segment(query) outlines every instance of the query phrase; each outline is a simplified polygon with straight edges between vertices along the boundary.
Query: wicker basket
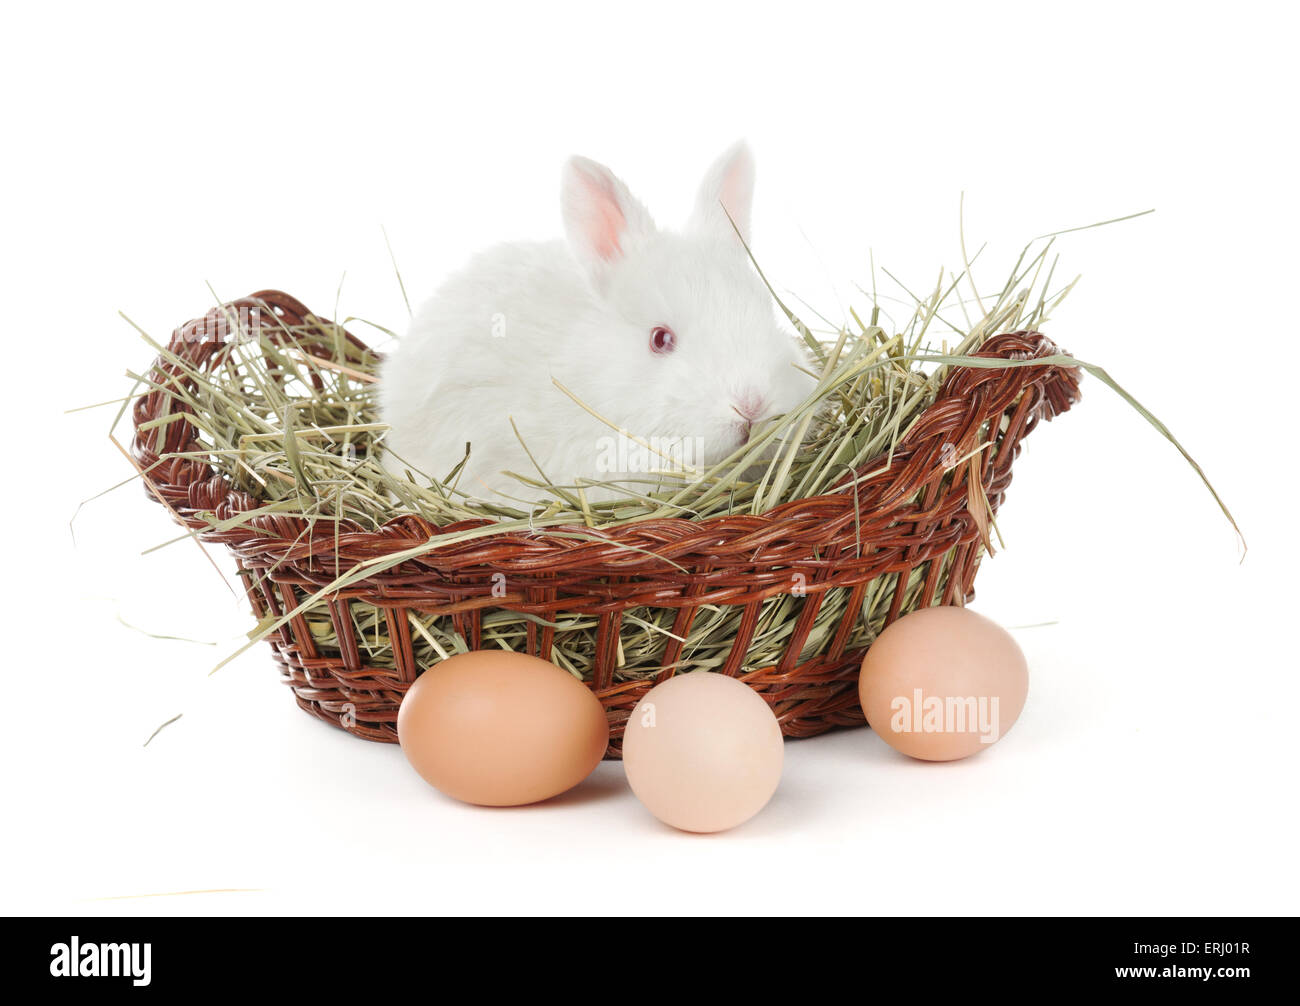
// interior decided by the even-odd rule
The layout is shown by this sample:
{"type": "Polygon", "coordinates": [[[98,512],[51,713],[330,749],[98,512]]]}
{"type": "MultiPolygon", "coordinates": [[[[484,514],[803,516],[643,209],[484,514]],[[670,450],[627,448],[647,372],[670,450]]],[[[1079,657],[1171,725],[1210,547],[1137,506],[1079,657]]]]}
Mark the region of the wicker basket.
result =
{"type": "MultiPolygon", "coordinates": [[[[624,723],[649,687],[690,663],[679,642],[666,636],[658,672],[633,680],[617,680],[618,641],[624,612],[649,606],[674,609],[673,635],[685,637],[702,605],[741,608],[721,673],[740,677],[770,703],[786,736],[803,737],[864,722],[855,687],[862,653],[884,624],[917,607],[968,602],[985,542],[971,503],[997,511],[1024,435],[1078,401],[1078,370],[1048,364],[1002,368],[956,368],[890,458],[863,466],[877,475],[852,490],[789,502],[757,516],[643,520],[597,532],[605,541],[512,532],[470,540],[414,558],[343,590],[291,619],[268,637],[282,675],[303,709],[362,738],[392,743],[401,696],[422,670],[407,615],[446,618],[470,648],[482,648],[484,616],[496,608],[529,614],[527,651],[549,656],[562,616],[596,620],[596,653],[587,681],[606,708],[611,724],[610,757],[618,757],[624,723]],[[772,666],[751,666],[746,658],[767,599],[791,593],[795,581],[803,598],[789,624],[784,656],[772,666]],[[387,667],[364,660],[350,606],[364,606],[391,646],[387,667]],[[849,595],[837,630],[809,640],[820,605],[836,590],[849,595]],[[332,622],[331,645],[323,647],[307,616],[332,622]],[[505,571],[510,590],[493,597],[494,574],[505,571]],[[994,447],[974,450],[990,436],[994,447]]],[[[192,379],[183,368],[160,358],[149,377],[153,389],[135,402],[133,451],[149,493],[204,539],[229,546],[257,617],[289,612],[334,579],[334,570],[418,545],[437,533],[477,526],[465,523],[439,528],[416,516],[397,516],[376,533],[356,528],[316,535],[300,518],[261,514],[246,524],[215,532],[204,514],[223,520],[261,504],[200,459],[167,456],[202,449],[189,422],[149,423],[179,407],[166,388],[192,379]]],[[[312,327],[316,319],[302,304],[281,292],[266,291],[211,312],[174,332],[168,349],[199,372],[222,360],[231,309],[269,309],[289,327],[312,327]]],[[[992,337],[977,356],[1025,361],[1058,353],[1053,343],[1039,333],[1023,331],[992,337]]]]}

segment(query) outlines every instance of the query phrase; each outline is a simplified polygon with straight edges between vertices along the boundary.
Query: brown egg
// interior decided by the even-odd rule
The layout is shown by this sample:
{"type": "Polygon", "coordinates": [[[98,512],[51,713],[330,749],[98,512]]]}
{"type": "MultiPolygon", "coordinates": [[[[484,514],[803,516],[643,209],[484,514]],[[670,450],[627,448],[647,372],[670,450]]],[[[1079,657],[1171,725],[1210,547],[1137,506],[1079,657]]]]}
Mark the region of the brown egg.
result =
{"type": "Polygon", "coordinates": [[[783,739],[779,723],[767,702],[747,685],[729,676],[711,672],[693,672],[673,677],[649,690],[634,709],[626,727],[623,746],[624,765],[629,784],[640,801],[660,820],[683,831],[714,832],[732,828],[746,821],[765,806],[777,788],[783,767],[783,739]]]}
{"type": "Polygon", "coordinates": [[[992,621],[967,609],[943,605],[910,613],[887,627],[869,648],[862,665],[859,687],[860,702],[869,724],[888,744],[913,758],[935,761],[958,760],[987,748],[1009,730],[1021,712],[1028,690],[1028,668],[1022,651],[1008,632],[992,621]]]}
{"type": "Polygon", "coordinates": [[[413,682],[399,709],[397,728],[402,751],[419,774],[436,789],[463,802],[491,806],[515,806],[544,800],[571,788],[587,777],[604,756],[610,731],[601,703],[584,684],[558,666],[532,656],[500,650],[482,650],[454,656],[431,667],[413,682]]]}

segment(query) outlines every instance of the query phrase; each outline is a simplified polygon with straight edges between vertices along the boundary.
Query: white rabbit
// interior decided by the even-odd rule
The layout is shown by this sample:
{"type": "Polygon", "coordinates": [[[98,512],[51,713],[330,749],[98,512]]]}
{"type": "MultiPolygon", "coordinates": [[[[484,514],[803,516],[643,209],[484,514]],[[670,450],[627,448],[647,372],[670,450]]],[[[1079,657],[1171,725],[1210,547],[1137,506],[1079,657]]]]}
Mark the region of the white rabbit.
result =
{"type": "MultiPolygon", "coordinates": [[[[777,322],[773,300],[744,251],[749,238],[754,172],[753,156],[742,141],[723,155],[705,176],[693,214],[682,232],[661,231],[621,181],[601,164],[575,155],[562,170],[561,208],[568,242],[503,243],[478,255],[417,312],[399,350],[383,363],[379,388],[382,419],[390,425],[384,464],[397,475],[444,480],[470,449],[468,461],[454,482],[471,497],[537,499],[541,495],[503,472],[539,478],[538,467],[555,486],[614,480],[644,492],[645,472],[683,463],[703,469],[743,446],[756,424],[797,407],[814,388],[801,347],[777,322]]],[[[603,498],[602,489],[590,488],[588,498],[603,498]]]]}

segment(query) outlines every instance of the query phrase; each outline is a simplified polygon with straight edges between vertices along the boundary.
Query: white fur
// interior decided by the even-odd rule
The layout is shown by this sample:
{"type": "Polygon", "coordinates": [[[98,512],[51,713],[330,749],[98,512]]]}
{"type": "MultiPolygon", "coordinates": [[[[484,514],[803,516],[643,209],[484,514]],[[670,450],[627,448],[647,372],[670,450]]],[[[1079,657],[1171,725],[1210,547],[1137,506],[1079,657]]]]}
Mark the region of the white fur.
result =
{"type": "Polygon", "coordinates": [[[391,425],[384,464],[394,473],[445,479],[472,443],[470,459],[457,481],[459,489],[478,498],[539,496],[502,472],[538,475],[511,427],[510,418],[547,477],[557,485],[630,477],[609,469],[610,445],[616,434],[553,384],[557,379],[590,408],[635,437],[661,444],[689,437],[687,460],[709,465],[728,455],[745,440],[745,420],[737,413],[762,398],[760,421],[796,407],[813,388],[798,344],[777,323],[771,296],[754,270],[735,230],[748,237],[754,171],[749,150],[741,143],[722,156],[704,179],[693,218],[682,232],[660,231],[620,181],[597,162],[575,157],[564,168],[561,203],[568,242],[501,244],[475,257],[418,310],[398,352],[384,362],[379,391],[383,419],[391,425]],[[649,343],[655,326],[671,327],[678,339],[674,353],[654,354],[649,343]]]}

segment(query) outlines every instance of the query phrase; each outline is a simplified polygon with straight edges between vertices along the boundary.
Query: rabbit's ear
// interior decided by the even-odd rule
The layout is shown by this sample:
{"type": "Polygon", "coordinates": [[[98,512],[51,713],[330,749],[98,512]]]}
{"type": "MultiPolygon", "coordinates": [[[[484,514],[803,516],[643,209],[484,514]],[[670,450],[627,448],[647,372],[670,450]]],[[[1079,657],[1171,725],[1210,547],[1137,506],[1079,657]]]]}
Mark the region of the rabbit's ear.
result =
{"type": "Polygon", "coordinates": [[[751,211],[755,179],[755,166],[753,156],[746,142],[741,139],[720,156],[707,173],[698,193],[696,206],[690,222],[691,229],[699,231],[720,230],[728,235],[739,233],[741,239],[747,246],[750,242],[751,211]]]}
{"type": "Polygon", "coordinates": [[[569,244],[597,288],[601,288],[610,268],[621,260],[634,245],[654,233],[654,224],[647,211],[620,180],[604,165],[584,157],[574,156],[565,165],[562,178],[561,205],[564,224],[569,244]]]}

